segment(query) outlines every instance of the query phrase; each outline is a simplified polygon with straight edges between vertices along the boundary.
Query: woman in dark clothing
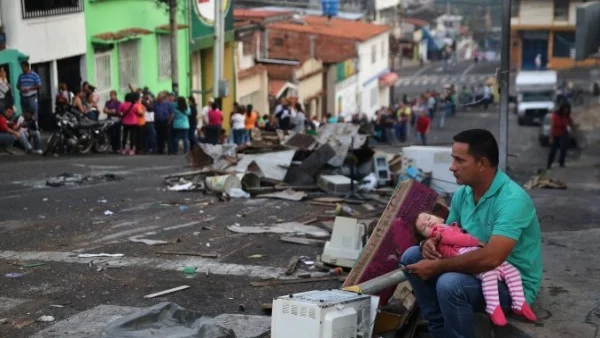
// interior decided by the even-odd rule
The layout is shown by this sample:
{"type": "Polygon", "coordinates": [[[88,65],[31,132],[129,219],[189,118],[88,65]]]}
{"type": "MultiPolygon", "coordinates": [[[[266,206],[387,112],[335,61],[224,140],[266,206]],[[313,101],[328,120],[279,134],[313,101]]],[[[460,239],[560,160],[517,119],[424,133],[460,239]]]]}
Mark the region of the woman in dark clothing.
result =
{"type": "Polygon", "coordinates": [[[191,111],[191,115],[188,117],[190,126],[189,131],[189,137],[191,148],[192,149],[194,149],[196,145],[196,132],[198,125],[198,121],[197,116],[198,112],[197,105],[195,98],[191,95],[188,99],[189,105],[191,111]]]}
{"type": "Polygon", "coordinates": [[[572,127],[573,123],[571,116],[571,107],[568,103],[563,102],[557,111],[553,112],[551,118],[549,141],[551,146],[548,158],[547,169],[551,169],[553,163],[554,163],[556,153],[560,148],[559,162],[560,166],[564,168],[570,136],[570,127],[572,127]]]}

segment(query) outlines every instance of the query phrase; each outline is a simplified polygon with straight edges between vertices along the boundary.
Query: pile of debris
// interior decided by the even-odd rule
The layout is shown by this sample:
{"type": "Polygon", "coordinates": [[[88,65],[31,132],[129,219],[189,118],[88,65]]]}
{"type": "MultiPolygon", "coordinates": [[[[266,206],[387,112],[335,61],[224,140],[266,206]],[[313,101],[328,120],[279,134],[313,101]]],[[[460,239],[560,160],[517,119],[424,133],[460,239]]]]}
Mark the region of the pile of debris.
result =
{"type": "MultiPolygon", "coordinates": [[[[253,129],[251,143],[238,147],[232,144],[220,145],[201,144],[185,156],[192,168],[196,170],[164,176],[169,191],[203,191],[207,193],[216,193],[225,198],[247,198],[253,196],[284,199],[298,201],[311,196],[311,192],[319,192],[337,196],[346,196],[372,192],[378,187],[395,187],[399,182],[413,179],[428,186],[437,180],[434,162],[439,162],[438,158],[450,158],[450,150],[445,148],[409,147],[405,148],[413,157],[418,156],[425,150],[430,159],[418,160],[401,155],[393,155],[376,152],[369,146],[368,135],[362,133],[361,126],[352,124],[328,124],[321,127],[315,136],[287,131],[267,132],[253,129]]],[[[444,174],[448,173],[447,167],[442,164],[444,174]]],[[[453,177],[441,177],[447,180],[453,177]]]]}

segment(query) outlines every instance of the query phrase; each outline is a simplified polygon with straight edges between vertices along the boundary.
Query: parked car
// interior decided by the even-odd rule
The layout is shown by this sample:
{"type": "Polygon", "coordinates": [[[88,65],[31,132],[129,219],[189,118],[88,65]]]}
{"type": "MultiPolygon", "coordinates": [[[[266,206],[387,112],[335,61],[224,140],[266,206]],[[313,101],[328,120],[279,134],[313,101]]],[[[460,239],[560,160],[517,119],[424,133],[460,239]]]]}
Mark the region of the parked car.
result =
{"type": "MultiPolygon", "coordinates": [[[[539,137],[539,142],[540,146],[544,147],[548,147],[549,145],[550,130],[551,126],[550,127],[552,113],[547,113],[544,117],[542,122],[540,126],[539,137]]],[[[574,134],[570,132],[569,139],[569,148],[578,148],[578,141],[574,134]]]]}

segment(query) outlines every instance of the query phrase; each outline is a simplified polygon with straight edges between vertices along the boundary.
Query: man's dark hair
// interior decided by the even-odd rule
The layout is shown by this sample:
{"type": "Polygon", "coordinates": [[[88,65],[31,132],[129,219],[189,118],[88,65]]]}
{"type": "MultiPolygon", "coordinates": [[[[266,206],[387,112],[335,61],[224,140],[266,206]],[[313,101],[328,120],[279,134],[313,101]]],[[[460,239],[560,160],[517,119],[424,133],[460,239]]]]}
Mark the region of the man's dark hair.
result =
{"type": "Polygon", "coordinates": [[[28,61],[22,61],[21,64],[21,66],[24,66],[29,67],[30,65],[28,61]]]}
{"type": "Polygon", "coordinates": [[[453,138],[454,142],[469,144],[469,154],[476,158],[476,159],[487,158],[492,167],[497,167],[499,163],[499,148],[496,139],[490,131],[483,129],[469,129],[456,134],[453,138]]]}

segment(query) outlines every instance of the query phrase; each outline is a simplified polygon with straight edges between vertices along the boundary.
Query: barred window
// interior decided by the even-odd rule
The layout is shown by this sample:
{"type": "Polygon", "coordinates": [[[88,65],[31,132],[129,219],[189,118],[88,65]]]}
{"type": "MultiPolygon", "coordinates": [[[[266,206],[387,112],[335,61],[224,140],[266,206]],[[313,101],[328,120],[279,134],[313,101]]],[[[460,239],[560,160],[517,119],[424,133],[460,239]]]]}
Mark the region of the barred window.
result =
{"type": "Polygon", "coordinates": [[[131,40],[119,43],[118,47],[119,59],[119,84],[121,91],[127,91],[129,83],[135,86],[141,86],[140,71],[139,73],[141,63],[140,56],[140,41],[136,39],[137,40],[131,40]]]}
{"type": "Polygon", "coordinates": [[[158,60],[159,74],[159,80],[168,80],[171,76],[171,63],[170,40],[170,35],[166,34],[158,34],[158,56],[159,62],[158,60]]]}

